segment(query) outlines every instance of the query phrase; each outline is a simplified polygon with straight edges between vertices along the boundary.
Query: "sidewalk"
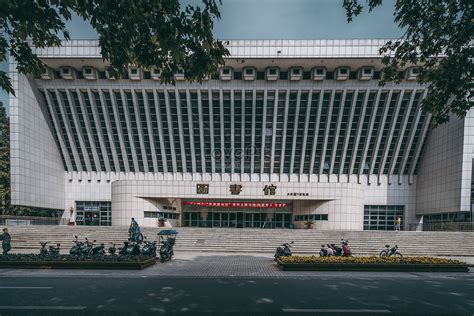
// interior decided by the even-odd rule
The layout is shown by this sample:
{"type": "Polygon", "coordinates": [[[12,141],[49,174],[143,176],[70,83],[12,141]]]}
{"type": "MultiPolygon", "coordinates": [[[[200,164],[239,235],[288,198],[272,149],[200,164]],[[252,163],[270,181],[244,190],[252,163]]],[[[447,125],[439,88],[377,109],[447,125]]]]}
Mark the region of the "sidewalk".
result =
{"type": "MultiPolygon", "coordinates": [[[[141,270],[90,270],[18,269],[0,269],[0,277],[56,277],[79,276],[87,278],[93,277],[118,278],[164,278],[168,277],[177,278],[278,278],[286,279],[299,278],[325,278],[329,276],[333,278],[368,278],[393,278],[395,273],[398,278],[406,278],[410,279],[416,276],[424,276],[428,278],[451,277],[466,277],[465,273],[430,273],[363,272],[329,272],[307,271],[281,271],[273,260],[273,254],[237,253],[211,253],[189,252],[178,252],[172,260],[164,263],[157,262],[154,266],[141,270]]],[[[474,266],[474,257],[460,258],[474,266]]],[[[474,276],[471,272],[468,277],[474,276]]]]}

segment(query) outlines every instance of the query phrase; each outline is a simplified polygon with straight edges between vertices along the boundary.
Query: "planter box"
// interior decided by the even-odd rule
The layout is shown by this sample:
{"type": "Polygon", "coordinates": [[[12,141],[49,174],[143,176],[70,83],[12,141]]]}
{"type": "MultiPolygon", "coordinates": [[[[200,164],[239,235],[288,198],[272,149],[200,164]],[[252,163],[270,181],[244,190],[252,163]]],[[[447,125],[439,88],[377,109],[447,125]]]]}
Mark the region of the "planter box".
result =
{"type": "Polygon", "coordinates": [[[277,259],[277,263],[280,269],[287,271],[368,271],[391,272],[468,272],[468,268],[467,264],[407,264],[401,263],[379,264],[342,263],[323,263],[319,264],[309,263],[284,263],[277,259]]]}
{"type": "Polygon", "coordinates": [[[43,269],[115,269],[138,270],[154,265],[156,262],[156,258],[151,258],[141,261],[124,261],[120,262],[90,261],[4,261],[0,261],[0,268],[10,268],[43,269]]]}

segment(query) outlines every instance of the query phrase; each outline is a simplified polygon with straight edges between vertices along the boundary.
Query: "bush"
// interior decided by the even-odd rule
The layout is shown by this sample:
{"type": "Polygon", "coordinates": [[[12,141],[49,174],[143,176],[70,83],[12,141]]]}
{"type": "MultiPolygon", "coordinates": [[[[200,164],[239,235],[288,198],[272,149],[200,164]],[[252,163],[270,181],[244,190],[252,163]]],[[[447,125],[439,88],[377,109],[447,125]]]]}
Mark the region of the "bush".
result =
{"type": "Polygon", "coordinates": [[[150,256],[144,256],[140,255],[136,256],[109,255],[97,256],[84,256],[62,255],[55,257],[36,254],[10,254],[8,255],[0,255],[0,263],[15,262],[82,262],[141,262],[151,258],[150,256]]]}
{"type": "Polygon", "coordinates": [[[280,257],[279,259],[282,263],[287,264],[362,264],[401,264],[399,263],[408,264],[466,264],[458,260],[432,257],[405,257],[401,260],[396,257],[379,257],[375,256],[363,257],[340,257],[332,256],[328,257],[306,256],[292,256],[288,257],[280,257]]]}

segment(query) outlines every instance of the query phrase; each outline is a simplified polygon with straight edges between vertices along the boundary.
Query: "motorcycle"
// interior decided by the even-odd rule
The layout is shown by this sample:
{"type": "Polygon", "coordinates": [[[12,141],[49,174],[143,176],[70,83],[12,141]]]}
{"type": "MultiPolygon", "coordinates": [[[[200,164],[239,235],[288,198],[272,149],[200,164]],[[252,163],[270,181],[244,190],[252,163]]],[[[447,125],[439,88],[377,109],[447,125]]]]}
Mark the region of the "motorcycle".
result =
{"type": "Polygon", "coordinates": [[[276,251],[274,256],[274,260],[276,260],[280,257],[288,256],[292,256],[291,245],[292,243],[293,245],[294,241],[289,242],[291,243],[285,243],[280,246],[276,248],[276,251]]]}
{"type": "Polygon", "coordinates": [[[74,244],[70,249],[69,253],[71,254],[69,255],[77,255],[81,254],[81,248],[83,247],[84,243],[80,241],[79,241],[77,236],[75,236],[74,244]]]}
{"type": "Polygon", "coordinates": [[[146,241],[146,237],[144,237],[144,246],[142,247],[141,254],[147,256],[151,256],[156,257],[156,249],[157,251],[156,241],[151,242],[147,240],[146,241]]]}

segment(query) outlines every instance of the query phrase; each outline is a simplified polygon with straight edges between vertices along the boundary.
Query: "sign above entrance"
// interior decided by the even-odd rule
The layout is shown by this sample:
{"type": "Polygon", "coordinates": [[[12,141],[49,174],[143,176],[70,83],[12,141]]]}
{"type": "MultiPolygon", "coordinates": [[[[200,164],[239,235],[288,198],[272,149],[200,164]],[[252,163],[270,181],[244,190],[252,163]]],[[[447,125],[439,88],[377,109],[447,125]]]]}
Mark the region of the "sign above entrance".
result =
{"type": "Polygon", "coordinates": [[[259,202],[202,202],[186,201],[181,204],[188,205],[192,205],[208,207],[214,207],[235,208],[283,208],[288,206],[288,203],[281,203],[259,202]]]}

